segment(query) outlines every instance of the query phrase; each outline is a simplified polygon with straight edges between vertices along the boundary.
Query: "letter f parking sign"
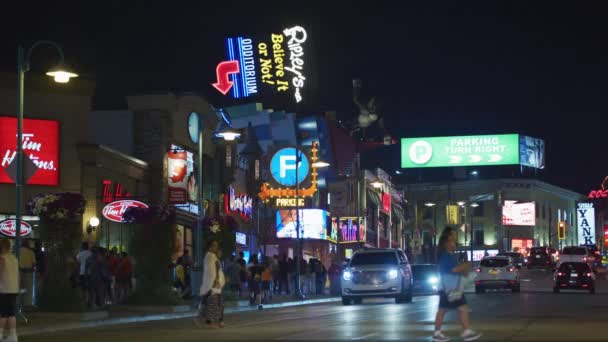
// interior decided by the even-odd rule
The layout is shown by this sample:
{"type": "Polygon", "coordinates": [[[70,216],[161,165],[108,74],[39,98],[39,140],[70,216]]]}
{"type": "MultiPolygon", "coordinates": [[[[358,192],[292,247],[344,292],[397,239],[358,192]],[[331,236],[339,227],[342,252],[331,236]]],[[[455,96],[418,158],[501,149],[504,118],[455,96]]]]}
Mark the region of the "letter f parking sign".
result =
{"type": "Polygon", "coordinates": [[[298,150],[292,147],[288,147],[279,150],[272,156],[270,164],[271,173],[276,182],[284,186],[292,187],[301,182],[309,175],[310,165],[307,156],[302,152],[300,152],[300,161],[297,166],[298,170],[298,179],[296,183],[296,154],[298,150]]]}

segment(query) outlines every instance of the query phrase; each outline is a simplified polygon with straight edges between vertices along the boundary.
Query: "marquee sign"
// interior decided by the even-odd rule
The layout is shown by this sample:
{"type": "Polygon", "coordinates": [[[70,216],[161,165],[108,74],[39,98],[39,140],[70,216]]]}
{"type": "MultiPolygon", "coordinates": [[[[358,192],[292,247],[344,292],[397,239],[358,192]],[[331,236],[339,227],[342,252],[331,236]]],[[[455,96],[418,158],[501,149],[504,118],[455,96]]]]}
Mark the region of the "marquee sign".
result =
{"type": "Polygon", "coordinates": [[[103,208],[102,213],[103,216],[110,221],[122,223],[123,221],[123,216],[126,210],[131,207],[148,208],[148,205],[142,202],[137,201],[133,200],[120,200],[108,204],[103,208]]]}
{"type": "Polygon", "coordinates": [[[578,203],[577,211],[578,231],[578,237],[579,245],[591,245],[595,244],[596,240],[595,223],[595,211],[593,203],[578,203]]]}
{"type": "MultiPolygon", "coordinates": [[[[35,170],[27,182],[30,185],[42,185],[57,186],[59,183],[59,123],[57,120],[23,119],[23,125],[22,146],[25,157],[30,159],[35,166],[35,170]]],[[[16,174],[16,169],[11,172],[11,168],[16,168],[17,130],[17,119],[14,117],[0,117],[0,183],[14,183],[14,178],[10,174],[16,174]]],[[[28,161],[24,159],[24,166],[28,161]]]]}
{"type": "Polygon", "coordinates": [[[606,176],[601,185],[601,189],[591,191],[588,196],[589,199],[593,199],[608,198],[608,176],[606,176]]]}
{"type": "Polygon", "coordinates": [[[502,135],[460,136],[416,138],[402,138],[401,143],[401,168],[410,168],[445,167],[466,166],[499,165],[520,164],[519,146],[519,134],[504,134],[502,135]]]}
{"type": "Polygon", "coordinates": [[[289,197],[276,197],[278,198],[274,198],[274,206],[280,208],[301,207],[305,207],[306,203],[305,198],[301,198],[289,197]]]}
{"type": "Polygon", "coordinates": [[[270,198],[281,197],[281,198],[296,197],[312,197],[317,189],[317,167],[314,165],[317,160],[318,145],[315,141],[312,146],[310,162],[305,153],[294,147],[282,148],[275,152],[272,157],[270,163],[270,172],[274,183],[278,184],[278,188],[274,188],[267,182],[262,184],[261,191],[258,196],[264,201],[268,202],[270,198]],[[295,187],[300,184],[310,176],[310,186],[304,188],[301,186],[297,195],[295,187]],[[296,152],[301,153],[301,161],[296,164],[296,152]],[[295,175],[297,166],[298,170],[298,175],[297,180],[295,175]]]}
{"type": "MultiPolygon", "coordinates": [[[[16,237],[16,228],[17,224],[15,219],[8,219],[6,220],[0,221],[0,233],[6,236],[11,237],[16,237]]],[[[20,236],[23,237],[28,236],[32,231],[32,226],[28,222],[21,220],[20,223],[21,228],[20,231],[20,236]]]]}
{"type": "MultiPolygon", "coordinates": [[[[272,33],[264,39],[257,40],[250,37],[231,37],[226,39],[226,53],[228,61],[236,61],[238,64],[228,72],[222,73],[228,75],[231,85],[231,94],[233,98],[246,98],[261,93],[283,93],[288,94],[298,103],[303,100],[303,89],[306,83],[305,62],[305,47],[308,37],[307,31],[302,26],[293,26],[280,32],[272,33]]],[[[226,94],[229,88],[224,91],[220,91],[226,94]]]]}
{"type": "Polygon", "coordinates": [[[253,202],[251,197],[244,194],[240,195],[236,195],[234,189],[231,185],[229,188],[229,193],[224,195],[224,201],[225,209],[226,213],[231,214],[238,214],[243,218],[247,220],[251,219],[253,215],[253,202]]]}

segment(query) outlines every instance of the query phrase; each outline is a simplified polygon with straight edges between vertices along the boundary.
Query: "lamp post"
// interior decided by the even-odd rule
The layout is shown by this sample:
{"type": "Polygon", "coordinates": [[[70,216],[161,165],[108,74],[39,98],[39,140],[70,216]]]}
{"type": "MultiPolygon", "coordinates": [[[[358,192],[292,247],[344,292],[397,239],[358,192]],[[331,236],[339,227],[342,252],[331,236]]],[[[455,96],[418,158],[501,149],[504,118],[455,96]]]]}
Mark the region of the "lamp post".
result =
{"type": "Polygon", "coordinates": [[[299,167],[301,160],[301,154],[300,150],[296,147],[296,159],[295,174],[296,192],[295,196],[296,212],[296,222],[297,244],[296,248],[298,257],[296,264],[296,284],[295,291],[294,295],[298,298],[303,299],[304,297],[301,287],[301,279],[300,277],[302,258],[303,260],[302,245],[300,230],[300,212],[298,200],[299,200],[299,167]]]}
{"type": "MultiPolygon", "coordinates": [[[[189,115],[193,118],[196,117],[198,130],[197,138],[195,142],[198,143],[198,164],[197,177],[198,191],[197,196],[199,216],[197,223],[197,227],[195,237],[194,264],[194,271],[202,272],[203,255],[202,236],[202,221],[205,215],[204,201],[202,161],[203,157],[203,132],[204,128],[203,119],[198,112],[193,112],[189,115]]],[[[232,141],[241,136],[240,133],[233,131],[230,116],[220,108],[216,113],[220,120],[216,129],[213,134],[216,138],[220,138],[226,141],[232,141]]],[[[193,274],[192,279],[192,284],[199,284],[196,282],[202,278],[193,274]]],[[[216,109],[212,107],[214,111],[216,109]]]]}
{"type": "Polygon", "coordinates": [[[64,64],[64,55],[62,50],[59,45],[51,41],[44,40],[35,42],[26,53],[22,46],[18,46],[17,57],[17,148],[16,155],[17,171],[15,185],[16,185],[15,214],[16,233],[15,236],[15,254],[19,260],[20,239],[21,231],[21,201],[24,187],[23,170],[23,148],[22,144],[23,136],[23,128],[24,84],[25,73],[30,70],[30,65],[31,55],[34,49],[41,45],[49,45],[55,48],[60,58],[59,63],[45,74],[54,78],[55,82],[60,83],[68,83],[70,78],[79,76],[76,74],[68,71],[64,64]]]}
{"type": "MultiPolygon", "coordinates": [[[[470,221],[471,219],[470,238],[470,246],[471,258],[471,262],[473,262],[473,236],[474,238],[473,229],[473,218],[475,213],[473,209],[471,212],[470,221]]],[[[470,205],[472,208],[476,208],[480,205],[479,204],[475,202],[470,205]]]]}

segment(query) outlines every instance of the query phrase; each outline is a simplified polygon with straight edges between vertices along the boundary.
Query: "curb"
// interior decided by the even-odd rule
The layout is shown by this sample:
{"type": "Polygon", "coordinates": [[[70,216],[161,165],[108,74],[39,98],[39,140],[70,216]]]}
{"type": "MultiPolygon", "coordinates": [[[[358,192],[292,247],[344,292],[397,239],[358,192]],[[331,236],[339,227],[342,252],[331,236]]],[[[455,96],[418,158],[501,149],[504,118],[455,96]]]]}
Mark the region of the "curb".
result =
{"type": "MultiPolygon", "coordinates": [[[[190,311],[188,312],[183,312],[141,316],[114,318],[92,321],[77,322],[29,329],[19,332],[18,336],[28,336],[58,332],[71,330],[93,328],[104,326],[138,323],[154,321],[179,319],[197,317],[198,311],[190,311]]],[[[254,306],[225,308],[225,314],[240,313],[238,312],[256,311],[266,309],[273,309],[287,307],[329,303],[341,301],[341,297],[333,297],[329,298],[314,299],[262,305],[260,307],[254,306]]]]}

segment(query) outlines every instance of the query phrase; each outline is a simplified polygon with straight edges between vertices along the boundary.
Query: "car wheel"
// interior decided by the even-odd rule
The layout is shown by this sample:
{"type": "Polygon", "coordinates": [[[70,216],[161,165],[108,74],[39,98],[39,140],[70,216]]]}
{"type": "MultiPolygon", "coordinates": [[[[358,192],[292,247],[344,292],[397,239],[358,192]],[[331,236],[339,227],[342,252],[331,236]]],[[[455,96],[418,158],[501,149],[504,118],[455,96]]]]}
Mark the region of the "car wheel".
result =
{"type": "Polygon", "coordinates": [[[404,300],[405,303],[411,303],[413,299],[413,286],[411,283],[410,286],[407,292],[406,293],[404,300]]]}
{"type": "Polygon", "coordinates": [[[484,289],[480,286],[475,286],[475,293],[483,293],[484,291],[484,289]]]}
{"type": "Polygon", "coordinates": [[[559,287],[555,286],[553,289],[553,292],[556,293],[560,293],[560,291],[559,287]]]}
{"type": "Polygon", "coordinates": [[[362,298],[354,298],[353,300],[354,304],[359,305],[362,303],[362,298]]]}
{"type": "Polygon", "coordinates": [[[352,303],[352,299],[348,297],[344,297],[343,295],[342,300],[342,304],[345,305],[351,305],[352,303]]]}

